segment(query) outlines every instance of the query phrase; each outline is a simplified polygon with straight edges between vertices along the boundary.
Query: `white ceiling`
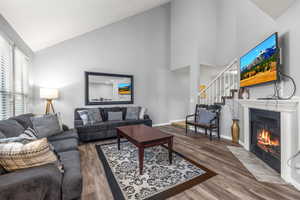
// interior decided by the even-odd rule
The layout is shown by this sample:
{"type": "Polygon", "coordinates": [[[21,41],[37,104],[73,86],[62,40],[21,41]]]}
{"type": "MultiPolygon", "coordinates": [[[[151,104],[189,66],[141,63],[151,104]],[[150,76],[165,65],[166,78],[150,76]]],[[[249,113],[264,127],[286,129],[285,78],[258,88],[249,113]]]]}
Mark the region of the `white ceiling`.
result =
{"type": "Polygon", "coordinates": [[[163,4],[168,2],[171,0],[0,0],[0,12],[4,17],[13,27],[34,52],[74,37],[118,21],[128,17],[163,4]]]}
{"type": "Polygon", "coordinates": [[[272,17],[274,19],[276,19],[284,13],[296,0],[250,0],[254,3],[261,9],[266,13],[272,17]]]}

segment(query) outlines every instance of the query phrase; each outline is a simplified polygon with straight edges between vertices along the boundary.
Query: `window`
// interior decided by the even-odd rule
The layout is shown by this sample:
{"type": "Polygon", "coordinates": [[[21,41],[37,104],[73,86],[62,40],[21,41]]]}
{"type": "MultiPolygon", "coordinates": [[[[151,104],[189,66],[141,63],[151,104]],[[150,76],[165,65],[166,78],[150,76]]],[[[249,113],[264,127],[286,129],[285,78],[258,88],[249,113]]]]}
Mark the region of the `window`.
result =
{"type": "Polygon", "coordinates": [[[14,59],[14,115],[18,115],[23,114],[27,111],[28,88],[28,58],[17,48],[15,48],[14,59]]]}
{"type": "Polygon", "coordinates": [[[0,120],[6,119],[13,116],[25,113],[27,110],[28,86],[28,58],[17,48],[10,42],[0,35],[0,120]]]}

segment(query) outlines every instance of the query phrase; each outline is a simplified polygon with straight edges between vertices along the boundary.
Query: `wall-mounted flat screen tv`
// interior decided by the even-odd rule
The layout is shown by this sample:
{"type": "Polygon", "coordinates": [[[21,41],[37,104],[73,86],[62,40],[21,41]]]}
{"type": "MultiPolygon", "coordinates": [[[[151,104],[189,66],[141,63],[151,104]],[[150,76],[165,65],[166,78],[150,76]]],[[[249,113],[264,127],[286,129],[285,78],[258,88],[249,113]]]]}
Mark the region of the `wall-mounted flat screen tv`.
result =
{"type": "Polygon", "coordinates": [[[242,57],[240,59],[240,86],[243,87],[251,86],[269,82],[275,81],[277,80],[279,61],[278,35],[279,34],[275,33],[261,43],[242,57]]]}

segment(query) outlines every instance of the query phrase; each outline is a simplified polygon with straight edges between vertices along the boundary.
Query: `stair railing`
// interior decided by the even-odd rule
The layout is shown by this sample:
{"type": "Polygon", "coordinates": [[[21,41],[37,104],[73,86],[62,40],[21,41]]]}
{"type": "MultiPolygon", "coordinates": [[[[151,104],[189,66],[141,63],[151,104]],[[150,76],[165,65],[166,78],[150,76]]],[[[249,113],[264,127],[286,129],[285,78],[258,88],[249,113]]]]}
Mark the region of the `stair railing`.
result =
{"type": "Polygon", "coordinates": [[[223,70],[218,74],[216,78],[211,81],[206,88],[200,91],[198,95],[198,102],[199,104],[212,105],[216,103],[222,103],[223,99],[221,98],[225,97],[230,96],[232,90],[237,90],[239,87],[239,81],[238,68],[237,59],[235,59],[223,70]]]}

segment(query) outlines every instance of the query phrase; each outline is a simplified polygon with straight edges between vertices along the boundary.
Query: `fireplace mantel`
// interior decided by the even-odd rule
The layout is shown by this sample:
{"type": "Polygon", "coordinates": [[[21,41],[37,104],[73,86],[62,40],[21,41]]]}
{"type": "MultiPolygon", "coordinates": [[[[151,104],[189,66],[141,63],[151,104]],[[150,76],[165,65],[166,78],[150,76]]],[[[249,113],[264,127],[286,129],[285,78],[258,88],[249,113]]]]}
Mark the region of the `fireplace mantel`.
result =
{"type": "Polygon", "coordinates": [[[294,112],[298,110],[299,100],[261,100],[253,99],[249,99],[247,100],[239,100],[239,102],[242,106],[250,108],[254,108],[268,110],[280,112],[294,112]]]}
{"type": "Polygon", "coordinates": [[[289,160],[300,148],[300,133],[299,135],[300,125],[299,121],[300,117],[300,99],[295,98],[291,100],[256,100],[258,99],[239,100],[239,102],[243,108],[243,118],[244,148],[250,152],[250,134],[251,136],[250,126],[249,109],[253,108],[278,112],[280,112],[281,118],[281,155],[281,177],[287,182],[292,184],[300,190],[300,175],[287,164],[289,160]]]}

